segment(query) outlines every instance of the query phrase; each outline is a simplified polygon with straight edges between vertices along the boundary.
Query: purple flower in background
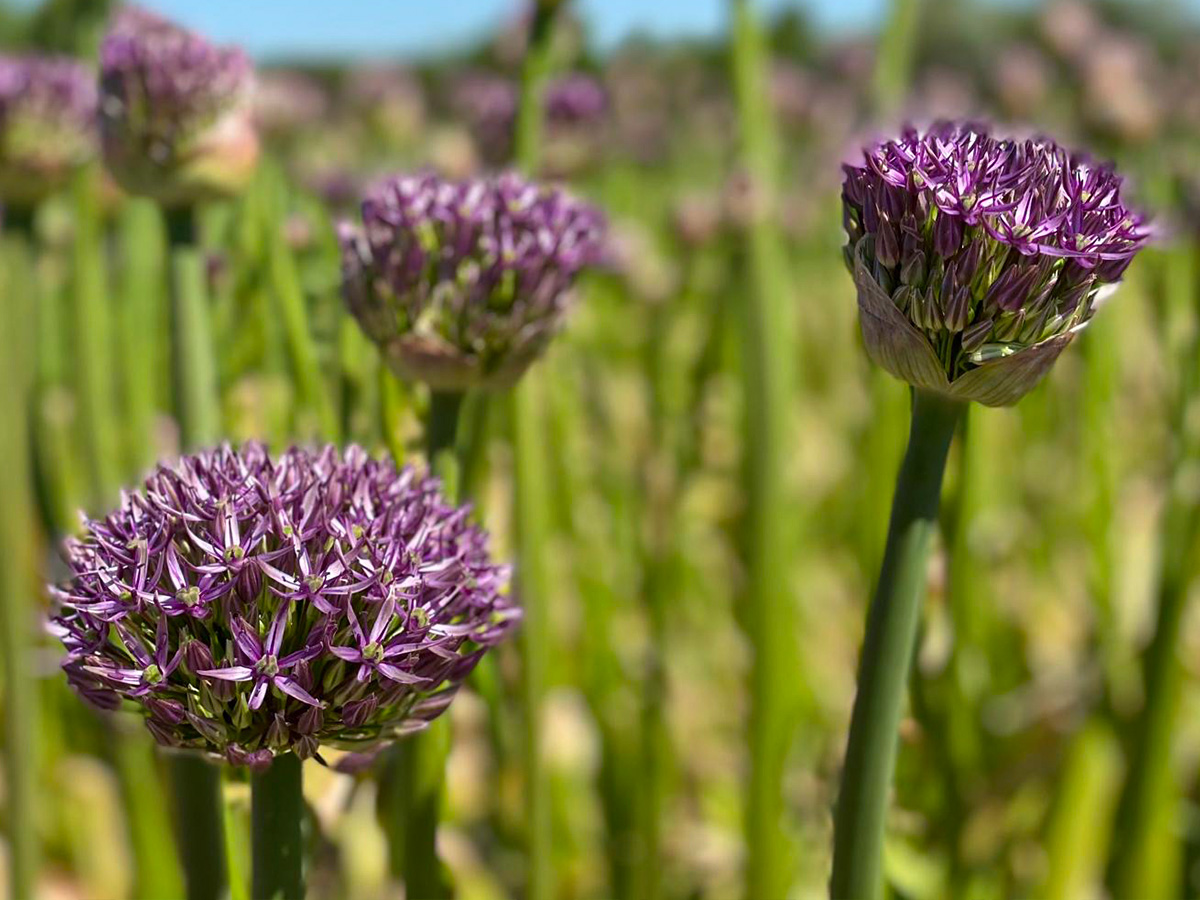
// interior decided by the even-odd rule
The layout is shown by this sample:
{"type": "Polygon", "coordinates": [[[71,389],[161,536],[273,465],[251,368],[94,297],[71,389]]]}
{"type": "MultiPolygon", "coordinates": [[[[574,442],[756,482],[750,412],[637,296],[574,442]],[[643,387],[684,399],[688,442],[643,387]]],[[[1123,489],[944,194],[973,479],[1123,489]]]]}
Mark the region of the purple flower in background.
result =
{"type": "Polygon", "coordinates": [[[544,102],[546,118],[550,124],[586,124],[594,122],[604,115],[608,107],[607,95],[601,84],[590,76],[580,73],[572,73],[551,82],[547,87],[544,102]]]}
{"type": "Polygon", "coordinates": [[[239,48],[218,46],[142,8],[125,6],[117,15],[100,49],[101,75],[100,125],[106,163],[122,186],[133,193],[151,196],[167,203],[189,203],[205,197],[235,194],[248,182],[258,158],[258,139],[254,128],[252,103],[253,71],[249,58],[239,48]]]}
{"type": "Polygon", "coordinates": [[[598,211],[561,190],[531,183],[514,174],[459,182],[425,174],[395,177],[380,184],[362,202],[362,227],[342,225],[344,297],[367,335],[378,344],[399,376],[424,381],[438,389],[461,389],[477,385],[500,387],[512,384],[537,357],[558,328],[566,312],[576,275],[600,257],[604,223],[598,211]]]}
{"type": "Polygon", "coordinates": [[[1048,139],[999,139],[979,125],[940,122],[924,132],[909,127],[899,138],[866,149],[860,162],[845,166],[843,197],[847,260],[858,284],[863,336],[872,359],[896,376],[924,388],[991,405],[1011,404],[1033,387],[1092,314],[1101,292],[1115,283],[1151,235],[1144,217],[1127,206],[1121,196],[1122,180],[1111,168],[1064,149],[1048,139]]]}
{"type": "Polygon", "coordinates": [[[468,521],[467,511],[443,500],[437,482],[414,471],[371,459],[360,449],[292,450],[273,460],[258,443],[238,449],[225,447],[182,458],[175,468],[160,467],[106,519],[86,522],[83,536],[65,544],[71,579],[53,590],[58,604],[49,629],[64,645],[67,680],[86,700],[105,710],[132,703],[142,709],[150,732],[164,745],[203,751],[258,768],[282,752],[314,756],[321,744],[362,749],[422,728],[443,711],[485,650],[510,634],[520,612],[504,592],[508,571],[491,560],[485,533],[468,521]]]}
{"type": "MultiPolygon", "coordinates": [[[[518,108],[518,90],[515,84],[504,77],[482,73],[472,73],[460,80],[454,90],[452,105],[471,127],[485,159],[496,165],[508,160],[511,155],[518,108]]],[[[546,88],[543,103],[549,137],[554,138],[577,132],[581,126],[595,125],[608,111],[608,96],[604,88],[594,77],[581,73],[571,73],[551,81],[546,88]]]]}
{"type": "Polygon", "coordinates": [[[68,58],[0,56],[0,202],[32,205],[60,187],[73,169],[91,159],[96,153],[95,121],[97,100],[94,74],[83,64],[68,58]]]}

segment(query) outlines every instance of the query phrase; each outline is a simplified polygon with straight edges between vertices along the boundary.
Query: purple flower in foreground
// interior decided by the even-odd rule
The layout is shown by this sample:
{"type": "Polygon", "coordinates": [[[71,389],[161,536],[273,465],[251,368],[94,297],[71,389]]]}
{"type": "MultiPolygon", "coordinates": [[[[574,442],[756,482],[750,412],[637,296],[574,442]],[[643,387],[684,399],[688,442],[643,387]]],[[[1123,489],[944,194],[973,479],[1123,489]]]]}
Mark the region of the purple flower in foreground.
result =
{"type": "Polygon", "coordinates": [[[490,559],[486,534],[468,521],[467,510],[446,503],[433,479],[368,457],[359,449],[292,450],[273,460],[261,445],[249,444],[239,450],[224,447],[183,458],[175,468],[160,467],[104,520],[86,522],[84,535],[65,544],[71,579],[53,590],[58,604],[49,628],[64,644],[67,680],[85,699],[104,710],[132,704],[142,708],[150,732],[161,744],[219,754],[234,764],[261,767],[282,752],[313,756],[322,744],[365,750],[424,727],[445,708],[486,649],[508,636],[520,613],[504,592],[508,572],[490,559]]]}
{"type": "Polygon", "coordinates": [[[462,389],[478,385],[501,387],[513,383],[542,351],[563,320],[577,273],[600,258],[604,224],[598,211],[561,190],[530,183],[513,174],[460,182],[426,174],[394,177],[373,189],[362,203],[362,228],[342,225],[344,297],[366,334],[378,344],[399,376],[421,380],[438,389],[462,389]]]}
{"type": "Polygon", "coordinates": [[[86,66],[72,59],[45,57],[0,57],[0,202],[26,204],[36,203],[61,186],[72,170],[92,158],[96,151],[95,121],[97,98],[94,75],[86,66]]]}
{"type": "Polygon", "coordinates": [[[925,131],[907,128],[900,138],[865,149],[862,161],[845,167],[843,198],[848,260],[858,286],[863,335],[872,359],[896,376],[922,388],[991,405],[1008,405],[1033,388],[1077,331],[1089,320],[1104,289],[1114,284],[1151,235],[1143,217],[1126,206],[1121,196],[1122,179],[1111,169],[1060,147],[1048,139],[1017,140],[993,138],[983,126],[941,122],[925,131]]]}
{"type": "Polygon", "coordinates": [[[100,48],[101,76],[100,126],[106,163],[122,186],[133,193],[148,195],[167,203],[190,203],[202,198],[235,194],[247,183],[257,161],[259,146],[253,123],[252,93],[253,71],[248,57],[238,48],[220,47],[148,11],[127,6],[118,13],[100,48]]]}

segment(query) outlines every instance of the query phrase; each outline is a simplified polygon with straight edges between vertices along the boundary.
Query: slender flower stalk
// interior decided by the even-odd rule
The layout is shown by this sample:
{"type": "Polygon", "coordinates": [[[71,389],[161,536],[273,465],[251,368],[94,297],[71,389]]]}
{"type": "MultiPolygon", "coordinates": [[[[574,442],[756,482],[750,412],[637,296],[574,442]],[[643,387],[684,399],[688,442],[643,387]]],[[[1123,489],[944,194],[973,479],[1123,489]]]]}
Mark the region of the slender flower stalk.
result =
{"type": "Polygon", "coordinates": [[[966,404],[918,389],[914,394],[911,432],[896,491],[882,570],[867,627],[854,710],[835,827],[834,869],[830,895],[835,898],[872,898],[880,893],[885,804],[893,770],[905,679],[910,664],[925,590],[926,565],[935,532],[943,470],[951,441],[966,404]]]}
{"type": "Polygon", "coordinates": [[[252,897],[279,900],[304,900],[302,823],[305,815],[302,791],[302,759],[294,752],[280,756],[265,770],[251,772],[251,791],[252,897]]]}
{"type": "MultiPolygon", "coordinates": [[[[550,586],[544,556],[550,531],[550,510],[544,477],[548,467],[545,450],[544,388],[536,373],[510,392],[508,416],[512,432],[513,467],[514,535],[518,558],[518,577],[527,616],[521,643],[523,667],[522,704],[524,732],[523,750],[527,853],[525,895],[531,900],[549,900],[556,894],[554,866],[554,837],[549,777],[543,761],[546,676],[549,665],[550,632],[548,618],[550,586]]],[[[541,164],[545,88],[551,72],[554,28],[562,3],[541,0],[534,7],[521,78],[514,143],[517,168],[532,176],[538,172],[541,164]]]]}
{"type": "MultiPolygon", "coordinates": [[[[367,335],[379,346],[384,359],[398,376],[425,382],[432,392],[426,438],[430,464],[454,491],[462,474],[453,450],[464,393],[473,388],[498,389],[514,385],[557,331],[570,305],[570,289],[577,272],[598,257],[602,221],[595,211],[559,190],[544,188],[511,174],[476,181],[452,182],[430,175],[395,177],[377,186],[362,203],[362,227],[341,226],[345,300],[367,335]]],[[[394,811],[405,820],[391,824],[394,853],[414,860],[404,867],[407,885],[440,896],[445,887],[414,845],[433,846],[441,779],[431,739],[400,751],[405,756],[390,769],[397,777],[394,811]]],[[[537,643],[536,653],[543,653],[523,562],[522,594],[535,635],[525,634],[523,646],[537,643]]]]}
{"type": "MultiPolygon", "coordinates": [[[[1161,524],[1156,610],[1153,635],[1142,659],[1145,703],[1131,730],[1133,738],[1129,769],[1120,796],[1109,877],[1113,896],[1165,896],[1177,889],[1177,869],[1164,866],[1164,857],[1171,858],[1168,834],[1180,805],[1176,775],[1175,737],[1184,695],[1185,671],[1180,655],[1187,605],[1195,569],[1193,550],[1200,528],[1200,509],[1195,500],[1191,474],[1200,455],[1200,439],[1189,421],[1191,405],[1200,384],[1200,339],[1193,334],[1179,353],[1179,381],[1172,403],[1172,437],[1169,480],[1161,524]]],[[[1178,248],[1162,256],[1162,284],[1185,308],[1193,302],[1196,274],[1192,248],[1178,248]]]]}
{"type": "Polygon", "coordinates": [[[59,606],[50,626],[67,651],[63,665],[70,685],[101,710],[130,706],[141,711],[151,733],[162,746],[196,752],[262,773],[282,763],[282,773],[254,781],[255,884],[295,897],[300,875],[298,817],[282,829],[270,809],[299,809],[299,759],[318,758],[322,744],[375,753],[389,741],[424,729],[443,712],[485,651],[508,635],[520,614],[503,592],[507,571],[490,560],[486,535],[467,520],[468,511],[445,502],[434,480],[371,458],[354,446],[340,455],[332,445],[314,453],[295,449],[273,460],[261,445],[225,448],[184,457],[175,469],[159,468],[105,520],[85,522],[84,536],[65,545],[71,579],[54,590],[59,606]]]}
{"type": "Polygon", "coordinates": [[[747,443],[744,462],[747,497],[746,527],[747,576],[744,624],[753,653],[749,677],[748,770],[745,815],[746,864],[745,897],[783,897],[789,888],[791,861],[783,830],[783,788],[784,766],[791,735],[788,716],[793,694],[792,604],[784,539],[787,518],[793,514],[785,493],[784,469],[788,451],[787,411],[792,408],[790,352],[794,332],[787,313],[788,301],[783,246],[771,213],[779,158],[766,87],[766,56],[762,34],[748,0],[733,0],[731,5],[733,44],[732,60],[745,166],[760,202],[747,232],[751,283],[741,306],[747,443]]]}
{"type": "Polygon", "coordinates": [[[923,132],[908,128],[900,138],[865,149],[861,164],[847,166],[843,191],[848,263],[855,273],[864,343],[873,361],[914,387],[912,431],[894,499],[883,566],[869,616],[836,816],[831,895],[836,898],[874,898],[883,890],[881,866],[887,798],[895,762],[898,726],[915,643],[946,455],[958,422],[969,400],[995,406],[1012,404],[1034,387],[1092,314],[1101,291],[1112,287],[1150,236],[1144,221],[1121,202],[1121,179],[1111,170],[1044,140],[998,140],[981,127],[942,122],[923,132]]]}
{"type": "Polygon", "coordinates": [[[0,469],[0,540],[5,541],[5,562],[0,568],[0,664],[3,676],[4,789],[6,793],[9,897],[36,897],[38,893],[40,799],[37,780],[37,685],[33,678],[32,644],[36,626],[33,599],[36,595],[34,574],[38,553],[32,502],[28,487],[31,481],[27,420],[31,335],[28,331],[33,311],[23,303],[24,286],[13,283],[17,268],[6,242],[0,244],[0,259],[6,263],[0,277],[0,319],[11,350],[5,377],[0,380],[0,457],[4,461],[0,469]]]}

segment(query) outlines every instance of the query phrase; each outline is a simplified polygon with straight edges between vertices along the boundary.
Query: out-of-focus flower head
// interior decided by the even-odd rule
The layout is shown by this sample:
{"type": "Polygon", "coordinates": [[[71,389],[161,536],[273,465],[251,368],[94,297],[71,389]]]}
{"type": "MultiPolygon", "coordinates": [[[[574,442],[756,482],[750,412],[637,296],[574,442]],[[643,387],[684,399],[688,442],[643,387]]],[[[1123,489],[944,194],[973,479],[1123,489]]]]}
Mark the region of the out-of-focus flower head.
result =
{"type": "Polygon", "coordinates": [[[602,85],[594,78],[586,74],[575,72],[554,80],[547,86],[544,102],[546,118],[551,125],[572,125],[593,123],[604,115],[608,107],[607,95],[602,85]]]}
{"type": "Polygon", "coordinates": [[[184,204],[211,197],[235,194],[244,187],[258,159],[258,139],[254,128],[252,103],[253,71],[248,57],[237,47],[220,47],[152,13],[136,7],[125,7],[118,13],[101,46],[101,133],[106,163],[122,186],[132,193],[150,196],[168,204],[184,204]]]}
{"type": "Polygon", "coordinates": [[[33,205],[58,188],[73,169],[91,159],[96,153],[95,117],[97,100],[94,75],[80,62],[65,58],[0,56],[0,202],[33,205]]]}
{"type": "Polygon", "coordinates": [[[1061,57],[1070,60],[1077,60],[1091,53],[1091,46],[1103,26],[1092,2],[1088,0],[1054,0],[1043,8],[1040,18],[1040,27],[1043,38],[1061,57]]]}
{"type": "Polygon", "coordinates": [[[282,752],[311,758],[322,745],[362,749],[421,729],[445,709],[485,650],[503,639],[515,625],[520,612],[503,592],[508,572],[490,559],[486,534],[468,521],[468,510],[446,503],[435,480],[387,461],[371,460],[361,449],[292,450],[273,460],[263,446],[249,443],[238,451],[227,446],[185,457],[173,468],[161,467],[102,521],[85,521],[84,534],[65,545],[71,579],[54,590],[59,606],[50,626],[68,651],[62,666],[76,691],[100,709],[138,708],[159,744],[221,755],[234,764],[261,768],[282,752]]]}
{"type": "Polygon", "coordinates": [[[1051,78],[1050,68],[1044,55],[1035,47],[1028,44],[1017,43],[1009,45],[1002,50],[992,73],[993,88],[1002,106],[1007,113],[1018,118],[1027,118],[1042,107],[1049,91],[1051,78]]]}
{"type": "Polygon", "coordinates": [[[254,108],[256,124],[266,133],[291,137],[304,129],[317,126],[330,110],[330,97],[321,83],[299,70],[276,69],[260,73],[254,92],[254,108]]]}
{"type": "Polygon", "coordinates": [[[1166,79],[1158,66],[1156,49],[1142,37],[1127,32],[1105,31],[1095,37],[1089,49],[1080,62],[1084,83],[1084,107],[1089,122],[1102,131],[1129,142],[1146,142],[1155,137],[1161,129],[1166,113],[1160,97],[1166,79]]]}
{"type": "Polygon", "coordinates": [[[452,91],[451,104],[455,112],[464,119],[472,131],[483,159],[490,164],[496,165],[508,160],[512,153],[514,128],[517,112],[518,96],[515,84],[502,76],[471,71],[456,81],[452,91]]]}
{"type": "Polygon", "coordinates": [[[1121,195],[1122,180],[1112,169],[1043,139],[1018,140],[994,138],[983,125],[943,122],[924,130],[907,128],[900,137],[866,148],[860,162],[846,165],[843,187],[844,223],[849,240],[845,253],[858,287],[861,327],[870,357],[895,376],[921,388],[990,405],[1010,405],[1033,387],[1093,312],[1099,294],[1117,280],[1151,235],[1143,216],[1127,207],[1121,195]]]}
{"type": "Polygon", "coordinates": [[[421,84],[413,72],[404,67],[391,65],[370,65],[354,68],[349,72],[344,91],[349,108],[365,116],[391,140],[402,141],[409,140],[422,131],[426,117],[426,101],[421,84]]]}
{"type": "Polygon", "coordinates": [[[604,228],[603,217],[592,207],[561,190],[525,181],[515,174],[458,182],[430,174],[393,177],[371,190],[362,204],[362,227],[342,225],[344,294],[351,311],[397,373],[441,389],[461,389],[477,385],[500,387],[513,383],[542,351],[559,326],[567,310],[576,274],[599,258],[604,228]]]}

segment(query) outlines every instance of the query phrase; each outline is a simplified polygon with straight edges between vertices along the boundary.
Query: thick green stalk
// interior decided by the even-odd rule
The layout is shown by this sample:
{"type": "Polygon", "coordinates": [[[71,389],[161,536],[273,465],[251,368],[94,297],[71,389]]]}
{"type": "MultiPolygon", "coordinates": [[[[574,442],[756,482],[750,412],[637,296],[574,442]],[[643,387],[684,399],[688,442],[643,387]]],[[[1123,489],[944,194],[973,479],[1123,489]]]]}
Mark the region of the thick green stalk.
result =
{"type": "Polygon", "coordinates": [[[897,482],[884,559],[874,600],[870,607],[859,669],[858,684],[835,819],[834,856],[830,896],[836,900],[871,900],[881,895],[883,838],[887,803],[897,749],[897,734],[926,584],[926,566],[936,528],[942,478],[950,444],[964,408],[961,403],[915,390],[909,443],[897,482]]]}
{"type": "Polygon", "coordinates": [[[890,13],[880,39],[877,59],[873,74],[872,92],[876,113],[882,115],[890,114],[899,107],[909,86],[915,57],[922,0],[892,0],[890,13]]]}
{"type": "MultiPolygon", "coordinates": [[[[545,453],[544,392],[539,371],[528,373],[511,393],[510,406],[514,462],[514,527],[518,566],[518,582],[524,613],[520,638],[523,666],[523,706],[527,873],[524,896],[530,900],[549,900],[555,894],[553,860],[554,842],[550,783],[542,758],[549,633],[547,620],[548,580],[544,555],[550,529],[550,512],[545,480],[548,464],[545,453]]],[[[529,175],[536,175],[541,163],[544,92],[552,67],[552,39],[559,3],[539,2],[534,7],[526,56],[523,65],[514,145],[517,166],[529,175]]]]}
{"type": "MultiPolygon", "coordinates": [[[[32,500],[29,494],[30,473],[27,421],[31,334],[26,332],[32,311],[26,308],[18,294],[25,288],[11,281],[16,266],[6,265],[0,273],[0,321],[10,348],[0,382],[0,457],[0,545],[5,548],[0,570],[0,663],[3,673],[3,725],[8,854],[9,896],[17,898],[35,897],[39,855],[39,811],[41,804],[37,788],[37,685],[32,675],[33,661],[31,652],[38,630],[34,603],[37,565],[32,500]]],[[[13,248],[6,243],[0,246],[1,259],[10,260],[13,248]]]]}
{"type": "Polygon", "coordinates": [[[173,310],[172,333],[174,382],[181,447],[186,451],[215,442],[221,431],[221,415],[206,268],[202,252],[195,242],[194,211],[190,209],[168,210],[168,232],[171,250],[172,278],[171,298],[173,310]]]}
{"type": "Polygon", "coordinates": [[[119,305],[121,368],[125,421],[124,429],[126,469],[136,475],[146,470],[156,462],[156,443],[154,433],[155,401],[159,370],[158,332],[164,277],[162,228],[158,213],[153,204],[144,200],[133,200],[122,212],[120,230],[124,275],[119,305]]]}
{"type": "Polygon", "coordinates": [[[792,383],[790,359],[794,338],[787,311],[786,259],[775,219],[773,201],[778,155],[766,88],[766,51],[749,0],[732,0],[733,71],[745,162],[761,204],[749,228],[748,249],[752,282],[743,299],[743,382],[747,441],[743,466],[747,496],[746,531],[747,575],[744,622],[753,652],[749,689],[750,706],[748,735],[749,773],[745,814],[746,870],[745,892],[748,898],[777,897],[786,895],[792,867],[783,828],[783,774],[791,733],[790,723],[796,660],[791,648],[792,599],[788,586],[788,551],[784,538],[793,510],[786,500],[784,464],[790,451],[787,425],[792,383]]]}
{"type": "MultiPolygon", "coordinates": [[[[221,433],[221,419],[206,273],[201,249],[196,242],[194,209],[167,210],[167,228],[172,267],[172,329],[173,369],[181,449],[188,451],[214,442],[221,433]]],[[[226,882],[220,772],[200,758],[179,754],[170,758],[176,817],[176,832],[186,879],[188,900],[215,900],[222,895],[226,882]]]]}
{"type": "Polygon", "coordinates": [[[265,771],[251,775],[252,900],[302,900],[304,893],[302,825],[305,813],[302,791],[302,762],[294,753],[277,756],[265,771]]]}
{"type": "MultiPolygon", "coordinates": [[[[1142,659],[1145,703],[1130,733],[1133,737],[1129,769],[1119,803],[1109,885],[1114,897],[1156,897],[1173,895],[1178,884],[1179,840],[1172,825],[1181,813],[1181,799],[1173,749],[1184,684],[1184,673],[1179,654],[1189,590],[1196,569],[1192,558],[1196,540],[1200,533],[1200,509],[1195,502],[1192,484],[1195,465],[1200,456],[1200,435],[1189,421],[1190,406],[1200,380],[1200,333],[1192,332],[1189,341],[1178,350],[1178,383],[1173,401],[1171,478],[1162,520],[1156,618],[1152,640],[1142,659]]],[[[1194,308],[1195,272],[1190,252],[1176,250],[1164,257],[1163,286],[1166,304],[1194,308]]]]}
{"type": "Polygon", "coordinates": [[[162,784],[154,756],[153,742],[139,724],[137,734],[115,728],[112,733],[123,803],[128,814],[134,868],[136,896],[164,900],[183,897],[184,891],[179,861],[171,842],[170,818],[166,807],[162,802],[162,784]]]}
{"type": "Polygon", "coordinates": [[[219,900],[224,894],[226,884],[220,768],[199,756],[190,754],[179,754],[169,757],[170,773],[175,806],[176,835],[186,882],[187,900],[219,900]]]}
{"type": "Polygon", "coordinates": [[[549,665],[548,580],[544,557],[550,532],[549,505],[544,477],[547,467],[543,410],[545,392],[540,378],[527,376],[512,392],[510,406],[514,459],[515,539],[518,563],[517,580],[524,613],[519,637],[524,667],[523,694],[524,758],[528,880],[524,895],[529,900],[549,900],[554,896],[552,815],[549,779],[543,761],[546,678],[549,665]]]}
{"type": "Polygon", "coordinates": [[[404,408],[407,403],[403,388],[387,365],[381,361],[377,371],[377,388],[380,426],[384,443],[396,464],[401,465],[405,461],[406,453],[402,435],[404,408]]]}
{"type": "Polygon", "coordinates": [[[294,380],[304,401],[316,414],[319,429],[322,439],[337,441],[340,437],[341,428],[319,364],[315,342],[311,334],[303,291],[295,262],[284,240],[281,227],[275,225],[269,239],[270,272],[279,314],[283,325],[294,380]]]}
{"type": "Polygon", "coordinates": [[[116,382],[113,376],[111,313],[106,283],[106,271],[97,183],[94,171],[81,172],[76,184],[76,202],[73,293],[75,305],[73,311],[76,393],[80,406],[90,467],[92,506],[104,509],[114,497],[121,481],[120,449],[116,425],[119,421],[115,407],[116,382]]]}
{"type": "Polygon", "coordinates": [[[1119,783],[1121,764],[1119,745],[1109,724],[1099,720],[1086,724],[1074,739],[1063,766],[1063,774],[1055,802],[1055,810],[1046,836],[1047,872],[1045,881],[1037,896],[1050,900],[1073,900],[1080,897],[1097,896],[1119,783]]]}
{"type": "MultiPolygon", "coordinates": [[[[436,852],[436,836],[444,783],[444,770],[449,744],[448,722],[439,719],[427,731],[402,740],[394,749],[387,781],[393,792],[389,837],[393,859],[393,871],[402,870],[407,896],[424,900],[440,900],[451,897],[451,891],[436,852]]],[[[455,447],[459,415],[463,397],[462,393],[433,391],[431,398],[426,433],[427,457],[431,468],[442,480],[447,499],[457,502],[457,465],[455,447]]]]}

